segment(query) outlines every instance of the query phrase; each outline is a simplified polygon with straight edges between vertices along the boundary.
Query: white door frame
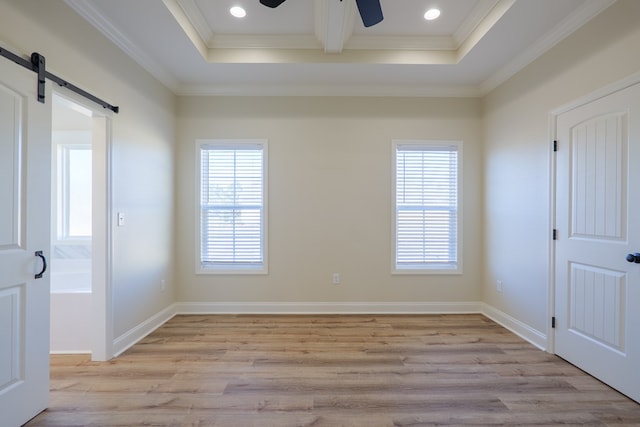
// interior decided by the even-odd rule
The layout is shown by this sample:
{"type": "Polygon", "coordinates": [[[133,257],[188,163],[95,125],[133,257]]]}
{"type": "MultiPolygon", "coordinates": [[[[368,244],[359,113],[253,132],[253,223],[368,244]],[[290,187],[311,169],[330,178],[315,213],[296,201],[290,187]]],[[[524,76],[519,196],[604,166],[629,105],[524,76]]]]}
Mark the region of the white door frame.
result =
{"type": "Polygon", "coordinates": [[[91,347],[93,361],[105,361],[113,358],[113,319],[112,296],[112,208],[112,178],[111,174],[112,126],[113,113],[68,90],[61,88],[54,87],[53,91],[58,95],[93,112],[92,151],[92,174],[93,184],[92,219],[93,223],[92,248],[92,313],[91,326],[92,340],[91,347]]]}
{"type": "Polygon", "coordinates": [[[552,230],[556,228],[556,194],[557,190],[556,183],[557,164],[553,149],[553,143],[557,138],[557,118],[562,114],[579,107],[625,89],[634,85],[640,83],[640,72],[631,75],[621,80],[603,87],[593,92],[552,110],[549,114],[550,168],[550,182],[549,193],[550,219],[551,229],[549,233],[548,245],[549,249],[549,261],[547,327],[547,352],[555,354],[555,334],[551,322],[551,317],[555,315],[555,293],[556,289],[555,276],[556,269],[555,262],[556,253],[554,241],[552,237],[552,230]]]}

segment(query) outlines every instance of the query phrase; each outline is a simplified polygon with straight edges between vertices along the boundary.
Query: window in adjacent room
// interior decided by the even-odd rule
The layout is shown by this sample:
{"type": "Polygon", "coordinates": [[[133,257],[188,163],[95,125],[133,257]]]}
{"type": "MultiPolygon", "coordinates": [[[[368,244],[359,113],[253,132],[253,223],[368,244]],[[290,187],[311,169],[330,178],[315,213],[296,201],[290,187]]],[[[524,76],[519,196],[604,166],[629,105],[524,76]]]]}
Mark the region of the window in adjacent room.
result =
{"type": "Polygon", "coordinates": [[[267,142],[263,140],[206,140],[197,142],[199,173],[199,218],[198,237],[199,241],[197,270],[201,273],[227,273],[232,274],[267,273],[267,258],[266,243],[267,229],[266,188],[267,142]]]}
{"type": "Polygon", "coordinates": [[[57,240],[64,241],[90,239],[92,234],[92,215],[91,211],[92,191],[92,153],[91,144],[59,143],[57,151],[58,162],[57,167],[57,216],[57,240]]]}
{"type": "Polygon", "coordinates": [[[393,263],[393,273],[461,273],[460,246],[460,217],[459,213],[461,156],[462,143],[458,141],[393,141],[394,162],[393,263]]]}

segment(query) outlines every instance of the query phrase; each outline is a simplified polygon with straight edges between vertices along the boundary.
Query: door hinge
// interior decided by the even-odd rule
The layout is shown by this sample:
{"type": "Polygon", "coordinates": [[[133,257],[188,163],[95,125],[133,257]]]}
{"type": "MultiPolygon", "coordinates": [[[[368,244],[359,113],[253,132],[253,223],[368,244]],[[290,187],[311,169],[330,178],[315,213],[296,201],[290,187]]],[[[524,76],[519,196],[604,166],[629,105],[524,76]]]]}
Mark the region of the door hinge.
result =
{"type": "Polygon", "coordinates": [[[554,328],[556,327],[556,320],[555,315],[553,318],[552,316],[551,323],[551,327],[554,328]]]}
{"type": "Polygon", "coordinates": [[[553,143],[553,151],[556,152],[557,152],[558,148],[558,144],[557,140],[554,140],[553,143]]]}
{"type": "Polygon", "coordinates": [[[557,229],[553,229],[552,234],[552,240],[557,240],[557,229]]]}

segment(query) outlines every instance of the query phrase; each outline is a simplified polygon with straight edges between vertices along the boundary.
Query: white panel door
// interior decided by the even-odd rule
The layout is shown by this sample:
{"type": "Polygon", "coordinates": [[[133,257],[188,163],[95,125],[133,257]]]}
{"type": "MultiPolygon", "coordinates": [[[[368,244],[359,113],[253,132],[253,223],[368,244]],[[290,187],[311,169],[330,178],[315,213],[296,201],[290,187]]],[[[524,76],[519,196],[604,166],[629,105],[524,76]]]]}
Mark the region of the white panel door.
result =
{"type": "Polygon", "coordinates": [[[558,142],[556,192],[556,226],[558,235],[556,243],[556,312],[555,351],[560,356],[634,399],[640,402],[640,258],[637,263],[627,261],[626,256],[640,251],[640,83],[631,87],[575,108],[558,116],[556,129],[558,142]]]}
{"type": "Polygon", "coordinates": [[[21,425],[47,407],[49,388],[49,277],[47,272],[37,280],[35,275],[43,270],[45,260],[35,255],[36,251],[42,251],[45,258],[49,253],[50,205],[50,145],[51,123],[50,103],[46,105],[37,102],[36,85],[37,77],[35,73],[0,57],[0,425],[10,427],[21,425]]]}

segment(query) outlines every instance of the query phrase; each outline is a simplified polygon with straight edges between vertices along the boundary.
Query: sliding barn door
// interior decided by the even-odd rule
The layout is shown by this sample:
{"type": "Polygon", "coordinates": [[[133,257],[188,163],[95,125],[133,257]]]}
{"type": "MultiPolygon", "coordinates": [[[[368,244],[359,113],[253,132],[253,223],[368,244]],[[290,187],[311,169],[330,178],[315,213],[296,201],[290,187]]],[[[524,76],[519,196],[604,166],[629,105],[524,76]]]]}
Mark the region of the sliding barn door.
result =
{"type": "Polygon", "coordinates": [[[37,279],[38,273],[42,272],[49,252],[51,123],[50,102],[46,105],[37,102],[36,74],[0,57],[0,425],[7,427],[19,426],[47,407],[49,388],[49,277],[47,272],[37,279]]]}
{"type": "Polygon", "coordinates": [[[640,83],[588,103],[559,115],[557,119],[558,150],[557,154],[556,223],[557,232],[556,251],[556,310],[555,349],[557,354],[637,401],[640,401],[640,253],[636,259],[635,253],[640,252],[640,83]]]}

